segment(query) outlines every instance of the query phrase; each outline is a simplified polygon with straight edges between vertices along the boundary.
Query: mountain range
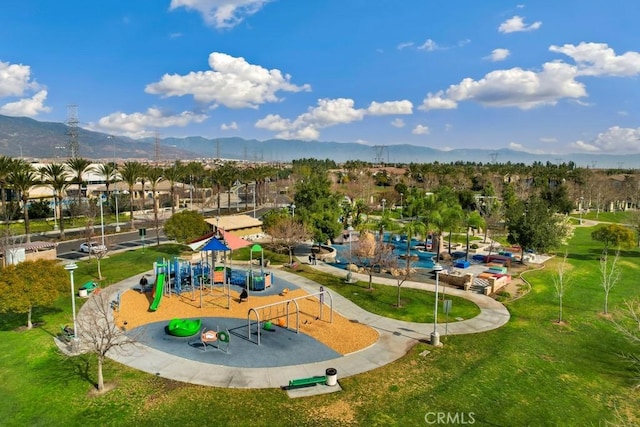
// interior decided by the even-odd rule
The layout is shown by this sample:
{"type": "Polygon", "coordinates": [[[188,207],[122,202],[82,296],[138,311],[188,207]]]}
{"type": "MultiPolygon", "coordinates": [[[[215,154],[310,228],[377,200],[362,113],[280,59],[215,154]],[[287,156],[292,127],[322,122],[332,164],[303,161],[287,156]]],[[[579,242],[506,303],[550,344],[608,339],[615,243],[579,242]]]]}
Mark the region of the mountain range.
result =
{"type": "MultiPolygon", "coordinates": [[[[78,156],[95,160],[125,159],[170,161],[209,158],[215,158],[251,161],[280,162],[284,163],[303,158],[331,159],[339,163],[351,160],[379,163],[479,162],[518,163],[530,164],[535,162],[550,163],[574,162],[578,166],[594,168],[640,168],[640,154],[626,155],[574,153],[570,154],[537,154],[507,149],[496,150],[477,148],[443,150],[406,144],[373,146],[359,143],[349,143],[272,139],[262,141],[231,137],[209,139],[197,136],[179,138],[173,137],[134,139],[90,131],[77,126],[77,137],[79,145],[78,156]]],[[[0,155],[45,160],[66,159],[69,155],[68,145],[70,127],[64,123],[38,121],[30,118],[4,116],[0,114],[0,155]]]]}

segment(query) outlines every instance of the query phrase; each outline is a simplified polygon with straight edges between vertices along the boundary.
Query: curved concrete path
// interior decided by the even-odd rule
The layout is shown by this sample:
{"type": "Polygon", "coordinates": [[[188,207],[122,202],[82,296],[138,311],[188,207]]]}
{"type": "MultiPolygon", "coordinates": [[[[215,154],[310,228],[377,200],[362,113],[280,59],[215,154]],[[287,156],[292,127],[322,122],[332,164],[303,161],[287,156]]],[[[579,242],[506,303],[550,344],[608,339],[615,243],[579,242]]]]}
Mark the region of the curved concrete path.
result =
{"type": "MultiPolygon", "coordinates": [[[[337,293],[332,292],[334,310],[343,316],[375,328],[380,336],[376,343],[365,349],[337,358],[319,362],[281,367],[261,368],[234,367],[204,363],[182,358],[141,345],[131,346],[124,351],[110,353],[109,358],[139,370],[177,381],[210,386],[240,388],[277,388],[288,384],[289,380],[325,374],[327,368],[336,368],[339,378],[346,377],[369,371],[390,363],[405,355],[417,341],[428,341],[434,328],[432,323],[405,322],[384,317],[365,311],[337,293]]],[[[481,313],[476,318],[448,324],[448,333],[453,335],[476,333],[499,328],[509,320],[510,314],[502,304],[487,296],[448,288],[447,293],[471,300],[480,307],[481,313]]],[[[273,272],[310,293],[317,292],[320,285],[303,277],[278,269],[273,272]]],[[[134,288],[138,284],[136,276],[105,289],[114,299],[117,292],[134,288]]],[[[345,271],[320,262],[314,268],[336,275],[346,275],[345,271]]],[[[416,282],[406,282],[402,286],[435,291],[435,285],[416,282]]],[[[377,277],[376,282],[396,286],[394,280],[377,277]]],[[[438,323],[438,332],[444,336],[445,325],[438,323]]],[[[353,274],[362,280],[368,280],[368,276],[353,274]]]]}

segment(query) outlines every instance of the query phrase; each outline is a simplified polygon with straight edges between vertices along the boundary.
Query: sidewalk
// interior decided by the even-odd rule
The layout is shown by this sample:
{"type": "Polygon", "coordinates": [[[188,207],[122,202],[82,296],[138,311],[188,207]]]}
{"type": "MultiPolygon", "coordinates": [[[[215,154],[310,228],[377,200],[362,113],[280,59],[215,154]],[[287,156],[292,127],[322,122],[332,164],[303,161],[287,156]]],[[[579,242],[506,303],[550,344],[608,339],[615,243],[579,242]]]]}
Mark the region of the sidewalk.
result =
{"type": "MultiPolygon", "coordinates": [[[[427,342],[435,326],[431,323],[406,322],[383,317],[367,312],[338,294],[332,293],[334,309],[343,316],[370,326],[378,331],[380,336],[376,343],[365,349],[337,358],[321,362],[270,368],[252,368],[215,365],[194,361],[169,354],[141,345],[131,346],[126,352],[110,354],[110,358],[123,364],[164,378],[201,385],[237,388],[277,388],[287,384],[292,379],[323,375],[328,368],[337,368],[338,378],[346,377],[369,371],[393,362],[406,354],[409,349],[418,341],[427,342]]],[[[452,335],[476,333],[495,329],[505,324],[509,320],[510,314],[503,305],[489,297],[462,291],[448,289],[447,293],[471,300],[481,308],[481,314],[473,319],[448,324],[448,333],[452,335]]],[[[311,293],[318,292],[319,284],[307,279],[280,269],[271,271],[311,293]]],[[[137,278],[130,278],[109,288],[109,292],[123,292],[137,285],[137,278]]],[[[344,274],[343,270],[321,263],[314,267],[330,274],[344,274]]],[[[403,286],[433,291],[436,286],[424,283],[408,282],[403,286]]],[[[377,278],[376,282],[395,286],[393,280],[377,278]]],[[[438,324],[437,331],[444,337],[445,324],[438,324]]]]}

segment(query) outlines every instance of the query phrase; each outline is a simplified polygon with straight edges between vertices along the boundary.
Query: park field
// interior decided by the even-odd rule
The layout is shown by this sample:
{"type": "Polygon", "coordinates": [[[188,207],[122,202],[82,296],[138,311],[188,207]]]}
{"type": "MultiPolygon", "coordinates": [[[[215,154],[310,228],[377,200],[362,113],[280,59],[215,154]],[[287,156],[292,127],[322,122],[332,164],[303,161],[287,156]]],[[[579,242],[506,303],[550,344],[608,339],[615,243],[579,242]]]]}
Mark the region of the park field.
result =
{"type": "MultiPolygon", "coordinates": [[[[554,257],[542,270],[526,273],[532,291],[517,300],[506,303],[512,318],[503,328],[485,333],[443,338],[444,346],[436,349],[419,342],[404,357],[394,363],[354,377],[339,379],[342,392],[291,400],[282,390],[248,390],[211,388],[175,382],[137,371],[110,361],[105,365],[105,381],[114,388],[99,396],[94,392],[97,371],[95,356],[65,357],[52,342],[61,325],[70,322],[70,298],[63,295],[53,307],[35,309],[35,329],[24,330],[25,316],[1,315],[0,326],[0,418],[4,426],[176,426],[424,426],[440,412],[478,426],[531,426],[640,425],[640,391],[633,386],[639,382],[638,373],[621,355],[625,353],[640,354],[639,348],[625,339],[615,328],[609,316],[603,316],[604,295],[599,278],[600,245],[590,239],[591,228],[578,228],[567,249],[572,279],[564,300],[564,324],[557,324],[558,304],[552,281],[559,261],[554,257]]],[[[148,270],[157,257],[177,254],[181,249],[173,244],[109,256],[101,262],[106,285],[148,270]]],[[[640,263],[640,252],[637,248],[620,253],[621,281],[611,290],[609,308],[615,314],[625,301],[640,298],[637,280],[640,263]]],[[[76,283],[93,278],[96,268],[95,260],[79,263],[76,283]]],[[[389,302],[366,296],[369,311],[393,312],[389,302]]],[[[335,284],[333,278],[315,274],[314,279],[349,297],[347,285],[335,284]]],[[[415,316],[411,308],[406,315],[415,316]]]]}

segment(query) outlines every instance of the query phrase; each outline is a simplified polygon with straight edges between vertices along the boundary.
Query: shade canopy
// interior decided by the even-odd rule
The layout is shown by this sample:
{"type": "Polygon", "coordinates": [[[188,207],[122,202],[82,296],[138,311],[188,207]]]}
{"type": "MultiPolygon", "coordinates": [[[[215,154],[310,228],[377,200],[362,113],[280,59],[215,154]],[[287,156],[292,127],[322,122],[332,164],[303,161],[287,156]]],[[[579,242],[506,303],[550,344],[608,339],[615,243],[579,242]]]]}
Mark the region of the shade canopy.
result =
{"type": "Polygon", "coordinates": [[[216,238],[212,238],[199,250],[202,251],[228,251],[231,249],[225,245],[219,240],[216,238]]]}
{"type": "Polygon", "coordinates": [[[224,230],[220,230],[226,244],[231,250],[239,249],[251,245],[252,243],[224,230]]]}

